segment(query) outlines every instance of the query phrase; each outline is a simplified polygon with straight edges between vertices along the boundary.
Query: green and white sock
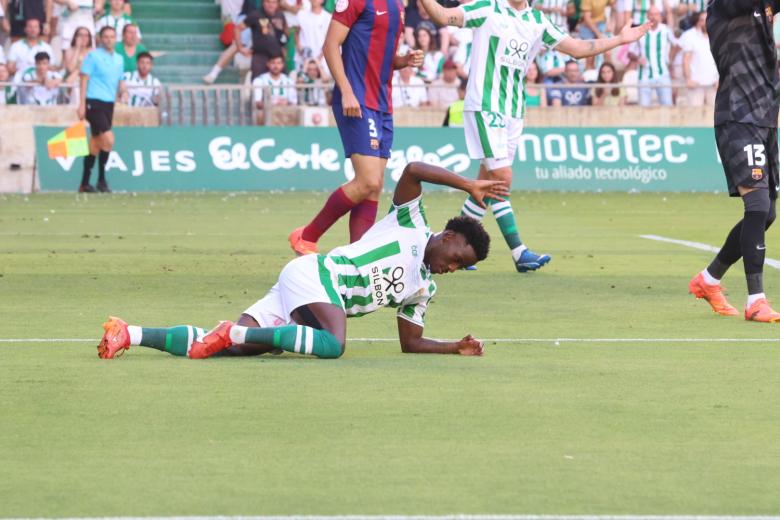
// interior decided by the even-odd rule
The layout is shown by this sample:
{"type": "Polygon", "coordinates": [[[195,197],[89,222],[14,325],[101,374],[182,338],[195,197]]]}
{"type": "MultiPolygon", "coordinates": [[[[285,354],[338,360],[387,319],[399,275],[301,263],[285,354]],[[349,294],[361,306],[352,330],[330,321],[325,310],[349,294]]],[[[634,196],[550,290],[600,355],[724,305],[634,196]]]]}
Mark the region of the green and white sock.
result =
{"type": "Polygon", "coordinates": [[[508,197],[503,201],[499,201],[495,199],[485,199],[490,206],[497,223],[506,243],[512,252],[513,259],[517,261],[522,253],[526,249],[519,235],[514,214],[513,209],[508,197]]]}
{"type": "Polygon", "coordinates": [[[481,222],[484,217],[487,209],[480,207],[478,203],[469,195],[465,200],[461,210],[461,216],[468,216],[481,222]]]}
{"type": "Polygon", "coordinates": [[[194,340],[205,335],[205,329],[188,325],[183,325],[168,328],[152,328],[133,326],[128,326],[128,330],[130,337],[130,344],[136,346],[143,346],[166,352],[176,356],[187,356],[188,350],[194,340]]]}
{"type": "Polygon", "coordinates": [[[292,325],[262,328],[234,325],[230,331],[231,341],[235,344],[258,344],[272,346],[290,352],[308,355],[312,355],[322,358],[339,358],[343,352],[341,344],[333,334],[325,330],[321,330],[306,326],[292,325]]]}

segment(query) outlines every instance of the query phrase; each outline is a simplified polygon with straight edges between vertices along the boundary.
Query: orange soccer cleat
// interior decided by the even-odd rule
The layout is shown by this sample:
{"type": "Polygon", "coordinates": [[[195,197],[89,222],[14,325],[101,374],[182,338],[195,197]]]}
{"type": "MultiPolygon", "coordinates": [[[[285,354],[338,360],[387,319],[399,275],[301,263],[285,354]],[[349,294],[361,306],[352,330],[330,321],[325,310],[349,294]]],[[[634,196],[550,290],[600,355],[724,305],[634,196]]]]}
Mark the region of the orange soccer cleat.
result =
{"type": "Polygon", "coordinates": [[[288,238],[291,247],[297,255],[301,256],[309,254],[316,254],[318,251],[317,244],[314,242],[307,241],[302,238],[302,234],[305,226],[297,228],[291,232],[288,238]]]}
{"type": "Polygon", "coordinates": [[[130,346],[130,337],[127,323],[118,317],[110,317],[102,326],[105,332],[97,348],[99,357],[105,359],[110,359],[115,357],[119,353],[120,357],[130,346]]]}
{"type": "Polygon", "coordinates": [[[192,359],[200,359],[207,358],[230,347],[233,344],[230,338],[230,331],[233,325],[232,321],[221,321],[215,328],[205,334],[202,339],[193,341],[188,352],[188,357],[192,359]]]}
{"type": "Polygon", "coordinates": [[[768,323],[780,322],[780,314],[771,308],[767,299],[763,298],[754,302],[750,307],[746,307],[745,312],[745,320],[768,323]]]}
{"type": "Polygon", "coordinates": [[[706,283],[701,273],[698,273],[689,283],[689,292],[699,299],[705,299],[711,306],[715,313],[725,316],[735,316],[739,315],[739,311],[727,301],[723,293],[723,287],[720,285],[710,285],[706,283]]]}

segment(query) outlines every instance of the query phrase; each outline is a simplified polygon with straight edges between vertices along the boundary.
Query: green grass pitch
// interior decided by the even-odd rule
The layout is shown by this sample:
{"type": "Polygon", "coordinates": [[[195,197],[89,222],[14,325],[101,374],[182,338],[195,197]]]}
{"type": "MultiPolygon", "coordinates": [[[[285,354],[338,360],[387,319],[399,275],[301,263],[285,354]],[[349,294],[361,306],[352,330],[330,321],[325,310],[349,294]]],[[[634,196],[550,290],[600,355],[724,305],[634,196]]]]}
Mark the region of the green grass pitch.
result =
{"type": "MultiPolygon", "coordinates": [[[[780,327],[716,316],[686,293],[688,279],[711,259],[710,253],[638,238],[644,233],[719,245],[742,209],[724,194],[589,194],[517,192],[513,198],[521,233],[532,249],[552,253],[553,261],[539,273],[516,274],[492,217],[485,220],[493,238],[492,254],[477,270],[436,277],[440,290],[427,316],[427,336],[509,338],[515,341],[488,344],[485,357],[402,355],[397,343],[351,340],[342,359],[330,361],[293,356],[192,361],[137,347],[118,360],[98,360],[95,350],[102,322],[109,313],[148,326],[187,324],[210,327],[220,319],[234,319],[273,284],[281,267],[291,258],[285,235],[317,211],[325,194],[182,194],[82,196],[67,194],[0,197],[0,338],[95,338],[89,342],[0,343],[0,517],[299,514],[778,514],[780,505],[780,327]],[[680,338],[669,343],[528,342],[535,338],[680,338]],[[687,338],[767,339],[763,342],[685,342],[687,338]]],[[[395,338],[395,317],[389,310],[349,322],[350,338],[395,338]]],[[[429,221],[436,230],[461,207],[460,194],[440,193],[426,196],[429,221]]],[[[741,263],[725,278],[732,302],[741,309],[745,294],[741,263]]],[[[766,268],[766,291],[780,300],[780,272],[766,268]]],[[[321,242],[326,249],[347,239],[344,221],[321,242]]],[[[780,242],[775,228],[767,236],[769,257],[780,258],[780,242]]]]}

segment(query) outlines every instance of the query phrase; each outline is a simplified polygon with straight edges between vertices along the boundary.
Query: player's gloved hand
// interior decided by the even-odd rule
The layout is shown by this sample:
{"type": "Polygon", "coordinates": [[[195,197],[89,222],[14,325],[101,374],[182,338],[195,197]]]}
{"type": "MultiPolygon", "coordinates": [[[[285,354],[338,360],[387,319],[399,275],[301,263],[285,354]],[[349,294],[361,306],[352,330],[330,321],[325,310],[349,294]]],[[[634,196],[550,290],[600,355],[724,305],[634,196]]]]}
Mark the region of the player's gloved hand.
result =
{"type": "Polygon", "coordinates": [[[482,356],[484,352],[484,347],[482,342],[474,338],[470,335],[467,335],[457,343],[458,347],[458,354],[466,356],[482,356]]]}
{"type": "Polygon", "coordinates": [[[622,29],[619,35],[620,40],[624,44],[632,43],[636,41],[646,34],[650,30],[651,26],[650,21],[643,24],[635,27],[627,25],[622,29]]]}
{"type": "Polygon", "coordinates": [[[407,66],[414,67],[419,67],[423,65],[424,59],[424,54],[422,50],[410,50],[407,55],[407,66]]]}
{"type": "Polygon", "coordinates": [[[504,181],[500,180],[495,181],[487,180],[475,180],[467,191],[471,196],[482,208],[486,207],[483,199],[487,197],[502,201],[509,193],[508,187],[504,181]]]}
{"type": "Polygon", "coordinates": [[[353,117],[362,118],[362,113],[360,105],[357,99],[351,90],[349,91],[342,91],[342,99],[343,115],[346,117],[353,117]]]}

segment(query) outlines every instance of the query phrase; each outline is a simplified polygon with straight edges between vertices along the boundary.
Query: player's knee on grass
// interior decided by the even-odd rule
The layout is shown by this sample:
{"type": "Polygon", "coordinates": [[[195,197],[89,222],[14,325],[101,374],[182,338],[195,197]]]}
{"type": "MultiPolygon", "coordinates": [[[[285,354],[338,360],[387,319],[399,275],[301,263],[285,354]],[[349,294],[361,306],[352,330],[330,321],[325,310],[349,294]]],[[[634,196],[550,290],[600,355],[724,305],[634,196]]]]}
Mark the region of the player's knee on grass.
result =
{"type": "Polygon", "coordinates": [[[316,330],[314,337],[314,351],[316,356],[320,358],[332,359],[339,358],[344,352],[345,344],[338,340],[335,335],[326,330],[316,330]]]}

